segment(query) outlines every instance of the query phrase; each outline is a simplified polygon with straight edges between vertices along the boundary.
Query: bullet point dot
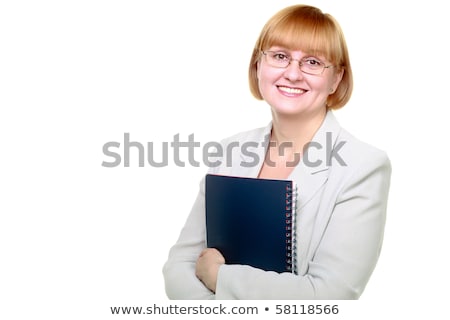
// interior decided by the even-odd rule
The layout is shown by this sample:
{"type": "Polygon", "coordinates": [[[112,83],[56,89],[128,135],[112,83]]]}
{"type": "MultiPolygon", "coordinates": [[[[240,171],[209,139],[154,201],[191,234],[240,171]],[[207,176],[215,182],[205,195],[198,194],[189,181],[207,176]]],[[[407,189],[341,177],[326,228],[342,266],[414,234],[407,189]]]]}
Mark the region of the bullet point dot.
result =
{"type": "Polygon", "coordinates": [[[265,311],[269,311],[269,308],[267,307],[266,306],[265,311]]]}

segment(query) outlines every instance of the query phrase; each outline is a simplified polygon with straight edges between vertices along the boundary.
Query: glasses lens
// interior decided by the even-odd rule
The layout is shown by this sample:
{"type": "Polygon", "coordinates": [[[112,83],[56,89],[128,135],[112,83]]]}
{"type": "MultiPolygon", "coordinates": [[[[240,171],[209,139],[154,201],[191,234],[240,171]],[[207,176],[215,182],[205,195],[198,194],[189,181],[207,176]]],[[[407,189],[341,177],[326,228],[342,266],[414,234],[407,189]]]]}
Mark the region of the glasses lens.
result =
{"type": "Polygon", "coordinates": [[[323,71],[324,67],[324,64],[320,61],[316,59],[312,58],[302,59],[300,69],[304,72],[310,74],[319,74],[323,71]]]}
{"type": "Polygon", "coordinates": [[[267,51],[264,55],[265,55],[267,63],[273,67],[284,68],[288,66],[290,61],[290,57],[284,53],[280,52],[267,51]]]}

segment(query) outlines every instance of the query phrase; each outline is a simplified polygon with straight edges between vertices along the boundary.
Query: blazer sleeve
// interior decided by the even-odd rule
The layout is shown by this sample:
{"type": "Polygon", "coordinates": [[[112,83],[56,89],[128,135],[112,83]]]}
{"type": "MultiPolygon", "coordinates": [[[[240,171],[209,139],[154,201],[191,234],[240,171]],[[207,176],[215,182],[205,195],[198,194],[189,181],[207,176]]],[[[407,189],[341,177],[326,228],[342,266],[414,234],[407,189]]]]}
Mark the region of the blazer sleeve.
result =
{"type": "Polygon", "coordinates": [[[203,284],[195,275],[196,261],[201,251],[206,247],[205,240],[206,236],[205,221],[205,210],[204,179],[201,180],[199,192],[186,222],[175,245],[171,249],[169,253],[169,257],[163,268],[163,273],[165,281],[165,287],[167,296],[171,299],[202,299],[200,300],[214,299],[214,294],[208,289],[203,284]]]}
{"type": "Polygon", "coordinates": [[[316,226],[320,231],[318,245],[311,256],[306,273],[301,275],[296,275],[289,273],[281,273],[269,272],[243,265],[222,265],[219,270],[216,294],[216,299],[356,299],[360,296],[377,262],[382,244],[391,171],[390,161],[384,152],[378,151],[366,154],[353,171],[347,174],[341,184],[334,184],[326,192],[334,194],[331,203],[321,204],[321,210],[330,211],[324,216],[328,217],[316,226]]]}

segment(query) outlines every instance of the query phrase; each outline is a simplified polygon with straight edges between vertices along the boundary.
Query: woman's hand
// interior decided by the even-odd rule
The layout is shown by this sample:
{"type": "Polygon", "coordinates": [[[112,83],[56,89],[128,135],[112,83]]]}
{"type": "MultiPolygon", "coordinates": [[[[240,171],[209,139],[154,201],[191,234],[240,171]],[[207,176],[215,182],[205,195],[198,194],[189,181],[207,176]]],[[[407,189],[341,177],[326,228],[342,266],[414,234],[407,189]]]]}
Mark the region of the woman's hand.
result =
{"type": "Polygon", "coordinates": [[[223,256],[217,249],[212,248],[208,248],[203,250],[200,254],[196,264],[196,276],[203,282],[205,286],[213,292],[217,291],[216,290],[217,277],[219,269],[222,264],[225,264],[225,260],[223,256]]]}

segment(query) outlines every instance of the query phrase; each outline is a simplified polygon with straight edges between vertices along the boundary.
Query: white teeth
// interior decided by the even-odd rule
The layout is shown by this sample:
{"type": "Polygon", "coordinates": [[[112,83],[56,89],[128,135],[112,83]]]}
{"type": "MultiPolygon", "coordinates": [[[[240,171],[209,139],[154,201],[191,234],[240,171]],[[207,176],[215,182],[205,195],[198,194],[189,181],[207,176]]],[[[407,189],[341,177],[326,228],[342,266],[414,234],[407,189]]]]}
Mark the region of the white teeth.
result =
{"type": "Polygon", "coordinates": [[[292,94],[300,94],[305,92],[305,91],[301,89],[295,88],[284,87],[280,86],[279,89],[284,92],[292,94]]]}

